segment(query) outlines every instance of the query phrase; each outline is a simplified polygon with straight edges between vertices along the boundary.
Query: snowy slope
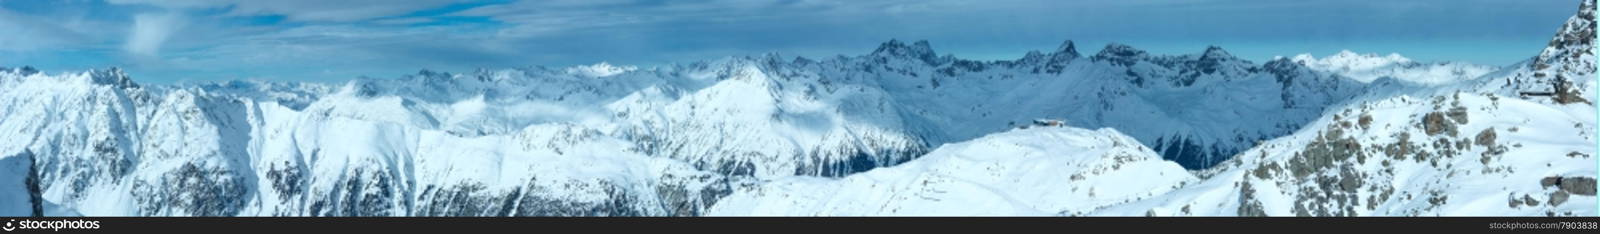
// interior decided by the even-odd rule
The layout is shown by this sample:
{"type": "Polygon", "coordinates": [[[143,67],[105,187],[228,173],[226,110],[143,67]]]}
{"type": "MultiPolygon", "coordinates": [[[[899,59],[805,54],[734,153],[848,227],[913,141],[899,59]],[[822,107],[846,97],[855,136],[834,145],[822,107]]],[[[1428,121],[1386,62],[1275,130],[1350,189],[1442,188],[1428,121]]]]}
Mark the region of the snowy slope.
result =
{"type": "Polygon", "coordinates": [[[1175,163],[1163,160],[1151,150],[1112,129],[1091,130],[1065,127],[1036,127],[995,134],[965,142],[945,145],[916,160],[897,166],[877,169],[841,178],[794,177],[765,181],[759,186],[739,188],[733,195],[718,202],[707,215],[855,216],[862,215],[966,216],[973,215],[1047,215],[1084,212],[1100,207],[1139,199],[1171,190],[1196,179],[1175,163]]]}
{"type": "Polygon", "coordinates": [[[1298,133],[1266,143],[1201,174],[1203,181],[1167,194],[1126,205],[1099,210],[1094,215],[1164,215],[1379,216],[1430,216],[1441,215],[1492,216],[1594,215],[1596,206],[1594,194],[1595,157],[1594,107],[1556,107],[1490,94],[1449,92],[1420,97],[1402,96],[1354,104],[1298,133]],[[1541,185],[1548,178],[1562,178],[1567,185],[1541,185]],[[1586,182],[1588,189],[1569,190],[1566,186],[1583,187],[1586,182]]]}

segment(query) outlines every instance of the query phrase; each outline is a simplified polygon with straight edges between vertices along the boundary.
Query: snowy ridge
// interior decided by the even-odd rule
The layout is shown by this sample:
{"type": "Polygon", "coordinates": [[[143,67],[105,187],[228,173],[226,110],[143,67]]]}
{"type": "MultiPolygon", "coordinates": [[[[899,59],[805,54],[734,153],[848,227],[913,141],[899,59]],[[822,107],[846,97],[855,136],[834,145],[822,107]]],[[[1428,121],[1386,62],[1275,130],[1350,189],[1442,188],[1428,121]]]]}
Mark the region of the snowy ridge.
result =
{"type": "Polygon", "coordinates": [[[1067,127],[1037,127],[994,134],[970,141],[945,145],[916,160],[896,166],[878,169],[837,179],[798,177],[768,181],[758,186],[741,188],[712,208],[707,215],[851,216],[911,215],[916,216],[1043,215],[1085,212],[1103,206],[1136,200],[1171,190],[1196,179],[1175,163],[1163,160],[1151,150],[1111,129],[1090,130],[1067,127]]]}

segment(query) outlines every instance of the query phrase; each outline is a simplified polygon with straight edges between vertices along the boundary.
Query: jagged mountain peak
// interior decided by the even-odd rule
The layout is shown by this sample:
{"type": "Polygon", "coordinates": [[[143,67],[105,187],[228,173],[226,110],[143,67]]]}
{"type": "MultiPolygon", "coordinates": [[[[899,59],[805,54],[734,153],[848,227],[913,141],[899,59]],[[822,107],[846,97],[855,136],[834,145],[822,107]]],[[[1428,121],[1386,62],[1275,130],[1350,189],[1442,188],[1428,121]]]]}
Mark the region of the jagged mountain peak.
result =
{"type": "Polygon", "coordinates": [[[1107,44],[1100,52],[1096,54],[1097,57],[1106,56],[1104,57],[1119,56],[1124,56],[1122,57],[1147,54],[1144,50],[1125,44],[1114,42],[1107,44]]]}
{"type": "Polygon", "coordinates": [[[892,39],[883,43],[875,50],[871,54],[877,56],[898,57],[918,59],[930,63],[935,63],[937,58],[935,51],[931,47],[928,41],[924,40],[919,40],[908,45],[897,39],[892,39]]]}
{"type": "Polygon", "coordinates": [[[1206,48],[1201,55],[1200,60],[1232,60],[1236,58],[1228,52],[1219,46],[1211,45],[1206,48]]]}
{"type": "Polygon", "coordinates": [[[30,66],[25,66],[18,68],[12,68],[0,67],[0,71],[15,73],[21,76],[27,76],[39,73],[38,70],[30,66]]]}
{"type": "Polygon", "coordinates": [[[1066,67],[1066,65],[1082,56],[1076,49],[1075,43],[1071,40],[1065,40],[1056,50],[1048,54],[1035,50],[1030,51],[1021,59],[1018,62],[1025,64],[1030,64],[1040,66],[1033,69],[1035,73],[1041,72],[1054,74],[1061,73],[1066,67]]]}
{"type": "Polygon", "coordinates": [[[1263,70],[1277,74],[1286,74],[1289,72],[1297,72],[1301,70],[1307,69],[1306,65],[1302,62],[1297,60],[1283,57],[1277,57],[1268,61],[1262,65],[1263,70]]]}
{"type": "Polygon", "coordinates": [[[138,85],[121,69],[117,67],[106,68],[108,69],[96,70],[87,71],[86,77],[91,84],[108,85],[124,88],[131,87],[138,87],[138,85]]]}
{"type": "Polygon", "coordinates": [[[1076,49],[1074,41],[1070,40],[1065,40],[1057,49],[1054,54],[1061,55],[1069,55],[1074,58],[1082,56],[1076,49]]]}
{"type": "Polygon", "coordinates": [[[1208,47],[1197,57],[1190,55],[1178,57],[1169,57],[1161,59],[1157,62],[1170,66],[1186,66],[1177,64],[1185,64],[1189,67],[1183,71],[1187,75],[1180,75],[1176,81],[1183,86],[1188,86],[1207,78],[1202,78],[1212,76],[1226,80],[1242,77],[1256,69],[1249,61],[1237,58],[1218,46],[1213,45],[1208,47]]]}
{"type": "Polygon", "coordinates": [[[429,82],[439,82],[445,80],[452,79],[455,75],[449,72],[440,71],[436,71],[428,69],[421,69],[415,74],[407,76],[409,78],[414,79],[418,79],[423,80],[429,82]]]}
{"type": "Polygon", "coordinates": [[[1099,52],[1093,57],[1096,61],[1109,61],[1115,64],[1126,66],[1132,65],[1135,62],[1148,56],[1146,51],[1124,44],[1112,42],[1108,44],[1099,52]]]}

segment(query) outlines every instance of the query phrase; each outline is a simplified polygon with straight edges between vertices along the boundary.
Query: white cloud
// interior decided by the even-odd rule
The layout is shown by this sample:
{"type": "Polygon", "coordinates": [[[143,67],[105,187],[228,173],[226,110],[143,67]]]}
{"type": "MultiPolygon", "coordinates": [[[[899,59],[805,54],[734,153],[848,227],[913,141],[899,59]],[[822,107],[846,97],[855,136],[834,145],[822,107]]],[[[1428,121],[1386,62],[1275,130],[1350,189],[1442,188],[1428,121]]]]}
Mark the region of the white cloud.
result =
{"type": "Polygon", "coordinates": [[[486,5],[452,13],[453,16],[487,17],[510,25],[497,33],[503,37],[541,37],[576,31],[600,29],[627,26],[666,23],[682,21],[728,22],[747,22],[765,20],[789,15],[815,13],[829,10],[841,6],[830,0],[810,0],[791,2],[750,1],[736,0],[704,0],[659,2],[634,0],[549,0],[545,1],[518,1],[505,4],[486,5]]]}
{"type": "Polygon", "coordinates": [[[287,20],[294,21],[347,22],[395,16],[427,9],[435,8],[460,1],[461,0],[416,0],[410,1],[374,0],[349,0],[341,1],[319,0],[108,0],[109,3],[124,5],[148,5],[172,9],[203,9],[224,8],[228,9],[227,15],[243,16],[254,15],[283,15],[287,20]]]}
{"type": "Polygon", "coordinates": [[[133,54],[147,56],[157,56],[163,43],[175,32],[183,28],[188,23],[186,19],[182,14],[174,12],[167,13],[148,13],[135,15],[133,27],[130,31],[129,36],[124,47],[125,50],[133,54]]]}

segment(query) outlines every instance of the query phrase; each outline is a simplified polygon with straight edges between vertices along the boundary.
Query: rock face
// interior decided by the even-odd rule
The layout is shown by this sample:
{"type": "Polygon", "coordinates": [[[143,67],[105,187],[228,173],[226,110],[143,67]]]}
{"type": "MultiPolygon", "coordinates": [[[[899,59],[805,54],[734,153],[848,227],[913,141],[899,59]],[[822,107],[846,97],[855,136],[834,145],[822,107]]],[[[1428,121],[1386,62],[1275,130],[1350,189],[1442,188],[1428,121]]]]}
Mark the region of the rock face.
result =
{"type": "Polygon", "coordinates": [[[13,216],[38,216],[43,215],[43,202],[40,197],[41,193],[37,175],[36,165],[33,153],[24,151],[16,155],[11,155],[0,160],[0,171],[5,179],[0,181],[0,203],[5,205],[0,207],[0,215],[13,216]]]}
{"type": "Polygon", "coordinates": [[[1524,98],[1541,99],[1560,104],[1571,104],[1578,103],[1592,105],[1595,88],[1592,77],[1596,68],[1593,41],[1595,37],[1595,4],[1585,0],[1580,6],[1579,12],[1568,20],[1539,55],[1519,65],[1515,74],[1479,85],[1482,89],[1493,90],[1510,95],[1517,95],[1524,98]]]}
{"type": "Polygon", "coordinates": [[[1581,177],[1575,176],[1573,177],[1547,177],[1541,180],[1541,186],[1546,187],[1552,187],[1559,188],[1560,191],[1572,194],[1580,195],[1595,196],[1596,179],[1589,177],[1581,177]]]}

